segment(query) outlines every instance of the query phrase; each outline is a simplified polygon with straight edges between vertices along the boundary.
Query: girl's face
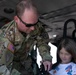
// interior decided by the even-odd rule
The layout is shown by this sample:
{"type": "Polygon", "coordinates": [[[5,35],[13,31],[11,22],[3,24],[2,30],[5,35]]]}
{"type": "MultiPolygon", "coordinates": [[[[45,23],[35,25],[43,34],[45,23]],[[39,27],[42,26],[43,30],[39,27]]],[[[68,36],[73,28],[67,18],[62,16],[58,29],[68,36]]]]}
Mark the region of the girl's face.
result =
{"type": "Polygon", "coordinates": [[[65,50],[65,48],[62,48],[59,53],[59,56],[62,62],[60,63],[66,64],[70,62],[72,58],[72,55],[65,50]]]}

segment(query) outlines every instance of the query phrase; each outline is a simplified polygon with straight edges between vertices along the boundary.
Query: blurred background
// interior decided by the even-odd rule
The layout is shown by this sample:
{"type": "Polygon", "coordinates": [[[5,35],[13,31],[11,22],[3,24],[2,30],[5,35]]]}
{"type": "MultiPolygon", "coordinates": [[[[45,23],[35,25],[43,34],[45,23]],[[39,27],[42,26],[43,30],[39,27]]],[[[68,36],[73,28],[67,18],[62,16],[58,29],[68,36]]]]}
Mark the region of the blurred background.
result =
{"type": "MultiPolygon", "coordinates": [[[[56,53],[57,47],[56,48],[58,40],[60,40],[63,36],[64,31],[65,29],[64,30],[64,25],[68,24],[67,28],[67,32],[65,31],[65,32],[68,36],[72,37],[73,32],[75,29],[76,24],[76,20],[75,20],[76,18],[76,0],[31,0],[34,2],[38,9],[40,15],[39,19],[42,23],[43,21],[43,25],[46,30],[48,33],[51,40],[50,39],[51,53],[53,56],[53,61],[51,62],[55,63],[56,62],[56,58],[54,57],[56,57],[56,53]],[[75,21],[71,21],[69,19],[73,20],[75,21]],[[68,22],[67,22],[68,20],[70,21],[68,22]]],[[[12,21],[15,14],[15,10],[17,3],[21,0],[0,0],[0,27],[1,27],[5,24],[11,21],[11,19],[12,21]]],[[[76,35],[75,33],[74,37],[76,35]]],[[[40,59],[39,56],[38,59],[40,59]]]]}

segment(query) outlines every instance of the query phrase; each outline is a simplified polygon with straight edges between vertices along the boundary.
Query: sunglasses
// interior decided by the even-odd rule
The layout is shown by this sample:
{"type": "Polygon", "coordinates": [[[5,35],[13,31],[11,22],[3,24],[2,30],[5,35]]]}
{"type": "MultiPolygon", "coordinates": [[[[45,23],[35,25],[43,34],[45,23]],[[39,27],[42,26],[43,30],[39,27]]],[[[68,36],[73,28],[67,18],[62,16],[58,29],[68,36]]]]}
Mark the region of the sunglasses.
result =
{"type": "Polygon", "coordinates": [[[38,22],[37,22],[34,24],[28,24],[23,21],[22,20],[18,15],[17,16],[23,24],[27,27],[31,27],[37,25],[38,22]]]}

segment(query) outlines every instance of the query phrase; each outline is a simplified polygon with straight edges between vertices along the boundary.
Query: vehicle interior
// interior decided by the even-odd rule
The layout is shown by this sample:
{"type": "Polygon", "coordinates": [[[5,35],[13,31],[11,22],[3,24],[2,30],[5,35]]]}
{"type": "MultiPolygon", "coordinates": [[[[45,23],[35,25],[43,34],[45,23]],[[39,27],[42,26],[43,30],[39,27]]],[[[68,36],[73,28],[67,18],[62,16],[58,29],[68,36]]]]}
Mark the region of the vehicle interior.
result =
{"type": "MultiPolygon", "coordinates": [[[[56,45],[56,41],[60,39],[62,37],[67,35],[69,36],[73,36],[73,38],[75,38],[75,34],[76,30],[75,31],[76,25],[76,0],[32,0],[35,4],[37,7],[40,14],[40,18],[39,16],[40,21],[44,23],[44,28],[45,26],[46,30],[48,33],[51,40],[51,44],[52,43],[56,45]]],[[[0,0],[0,27],[1,27],[5,24],[12,20],[14,15],[15,15],[15,10],[16,4],[20,1],[18,0],[0,0]]]]}
{"type": "MultiPolygon", "coordinates": [[[[48,33],[50,38],[50,42],[54,45],[57,46],[59,42],[62,38],[70,37],[74,39],[75,41],[76,39],[75,40],[76,36],[75,38],[76,34],[76,0],[31,0],[34,2],[38,9],[39,13],[40,14],[39,19],[43,24],[43,25],[48,33]]],[[[15,14],[15,10],[16,4],[21,0],[0,0],[0,27],[1,27],[5,24],[12,20],[13,20],[13,18],[15,14]]]]}

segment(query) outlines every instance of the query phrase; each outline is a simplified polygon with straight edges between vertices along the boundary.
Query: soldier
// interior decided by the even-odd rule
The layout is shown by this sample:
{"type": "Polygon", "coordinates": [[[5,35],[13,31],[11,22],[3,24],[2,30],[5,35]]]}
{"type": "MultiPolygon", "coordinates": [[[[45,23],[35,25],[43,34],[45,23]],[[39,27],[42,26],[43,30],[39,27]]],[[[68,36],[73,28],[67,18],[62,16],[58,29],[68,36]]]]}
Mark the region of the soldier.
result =
{"type": "Polygon", "coordinates": [[[45,68],[45,70],[50,70],[51,65],[52,65],[51,61],[52,57],[50,55],[50,46],[48,45],[49,39],[48,35],[43,27],[41,22],[38,21],[38,13],[36,8],[32,2],[30,1],[32,0],[22,0],[17,4],[16,11],[16,15],[14,16],[14,20],[3,26],[0,31],[0,75],[34,75],[33,72],[32,64],[32,60],[31,53],[34,47],[35,44],[38,47],[39,51],[40,54],[42,58],[42,62],[45,68]]]}

